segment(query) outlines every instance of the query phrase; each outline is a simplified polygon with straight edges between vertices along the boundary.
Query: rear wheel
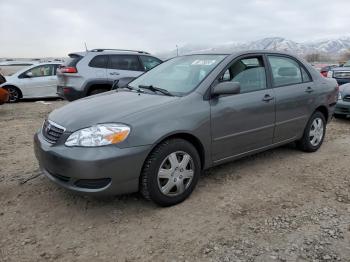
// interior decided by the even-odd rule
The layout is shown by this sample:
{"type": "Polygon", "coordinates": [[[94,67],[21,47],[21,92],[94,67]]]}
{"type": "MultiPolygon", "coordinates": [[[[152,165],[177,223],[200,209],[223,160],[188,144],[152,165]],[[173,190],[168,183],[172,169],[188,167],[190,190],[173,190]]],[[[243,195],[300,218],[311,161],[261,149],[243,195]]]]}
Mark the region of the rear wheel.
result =
{"type": "Polygon", "coordinates": [[[109,90],[105,89],[99,88],[101,89],[95,89],[90,92],[89,95],[94,95],[102,93],[107,91],[109,90]]]}
{"type": "Polygon", "coordinates": [[[297,143],[298,147],[302,150],[306,152],[314,152],[318,150],[322,144],[325,136],[326,130],[326,121],[324,116],[321,112],[317,111],[310,118],[304,131],[303,137],[297,143]]]}
{"type": "Polygon", "coordinates": [[[192,144],[182,139],[172,139],[164,142],[155,148],[146,161],[143,168],[140,182],[141,192],[144,197],[151,200],[161,206],[169,206],[177,204],[183,201],[191,194],[197,183],[201,170],[200,158],[196,149],[192,144]]]}
{"type": "Polygon", "coordinates": [[[4,87],[9,93],[9,98],[8,102],[11,103],[15,103],[19,101],[20,99],[20,92],[18,88],[14,86],[6,86],[4,87]]]}

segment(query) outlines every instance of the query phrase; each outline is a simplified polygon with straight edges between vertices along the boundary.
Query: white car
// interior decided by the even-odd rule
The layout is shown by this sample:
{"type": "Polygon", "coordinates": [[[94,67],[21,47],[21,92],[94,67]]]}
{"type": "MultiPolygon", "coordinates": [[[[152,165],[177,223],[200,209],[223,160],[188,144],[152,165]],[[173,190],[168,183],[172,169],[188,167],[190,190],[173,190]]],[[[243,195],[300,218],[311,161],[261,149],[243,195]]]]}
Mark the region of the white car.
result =
{"type": "Polygon", "coordinates": [[[9,102],[17,102],[23,98],[35,98],[54,97],[58,97],[57,92],[57,78],[56,73],[57,69],[60,65],[60,63],[41,63],[39,64],[33,65],[25,68],[10,76],[6,77],[6,82],[1,85],[0,86],[5,88],[9,91],[10,95],[9,102]]]}

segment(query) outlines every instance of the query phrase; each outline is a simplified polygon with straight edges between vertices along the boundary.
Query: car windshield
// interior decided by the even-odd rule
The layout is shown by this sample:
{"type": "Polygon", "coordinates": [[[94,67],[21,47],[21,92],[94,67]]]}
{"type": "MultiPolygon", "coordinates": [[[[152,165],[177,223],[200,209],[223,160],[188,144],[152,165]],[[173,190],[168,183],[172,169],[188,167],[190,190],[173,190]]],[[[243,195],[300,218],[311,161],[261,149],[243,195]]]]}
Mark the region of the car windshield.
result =
{"type": "Polygon", "coordinates": [[[344,67],[350,67],[350,60],[348,61],[344,64],[344,67]]]}
{"type": "Polygon", "coordinates": [[[143,87],[150,86],[167,90],[169,92],[174,95],[182,96],[194,90],[201,82],[226,56],[224,55],[192,55],[188,56],[176,57],[161,64],[141,76],[130,83],[129,86],[137,89],[143,86],[143,87]]]}

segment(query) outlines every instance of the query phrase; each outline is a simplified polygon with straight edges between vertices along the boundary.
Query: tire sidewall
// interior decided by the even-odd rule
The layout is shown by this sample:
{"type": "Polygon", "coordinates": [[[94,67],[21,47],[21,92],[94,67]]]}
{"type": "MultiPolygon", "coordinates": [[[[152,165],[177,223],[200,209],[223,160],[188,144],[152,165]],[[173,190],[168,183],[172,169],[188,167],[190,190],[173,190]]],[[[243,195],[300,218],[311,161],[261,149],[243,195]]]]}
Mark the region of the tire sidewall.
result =
{"type": "Polygon", "coordinates": [[[321,146],[323,143],[326,133],[326,121],[324,115],[320,112],[316,111],[310,118],[304,133],[304,139],[305,139],[304,143],[306,143],[306,145],[311,152],[317,151],[321,146]],[[314,146],[311,143],[309,135],[311,127],[313,122],[316,118],[320,118],[322,120],[323,124],[323,135],[321,140],[318,145],[314,146]]]}
{"type": "Polygon", "coordinates": [[[17,103],[19,100],[20,95],[19,91],[16,87],[10,86],[5,86],[7,87],[3,87],[7,90],[8,90],[9,94],[9,98],[7,102],[10,103],[17,103]],[[17,94],[17,99],[12,101],[11,100],[11,94],[10,90],[12,90],[16,92],[17,94]]]}
{"type": "Polygon", "coordinates": [[[176,204],[181,202],[187,198],[191,194],[197,183],[201,172],[201,165],[199,156],[197,151],[194,146],[186,141],[182,140],[175,140],[175,143],[170,143],[166,146],[162,147],[161,145],[159,152],[158,150],[156,154],[154,160],[149,167],[148,174],[148,185],[147,185],[151,199],[157,203],[163,206],[168,206],[176,204]],[[181,195],[170,197],[163,194],[160,190],[158,183],[158,175],[159,169],[165,158],[172,153],[178,151],[182,151],[189,154],[193,161],[195,170],[194,171],[194,175],[192,181],[190,185],[181,195]]]}

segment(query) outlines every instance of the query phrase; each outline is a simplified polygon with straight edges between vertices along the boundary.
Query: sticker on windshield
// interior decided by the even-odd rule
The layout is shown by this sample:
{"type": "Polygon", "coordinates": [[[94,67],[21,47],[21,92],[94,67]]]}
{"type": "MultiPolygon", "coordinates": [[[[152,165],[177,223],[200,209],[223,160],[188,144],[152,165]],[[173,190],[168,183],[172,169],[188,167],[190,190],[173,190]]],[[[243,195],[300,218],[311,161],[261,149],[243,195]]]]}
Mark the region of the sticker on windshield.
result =
{"type": "Polygon", "coordinates": [[[204,65],[208,66],[212,65],[216,63],[216,60],[195,60],[193,63],[192,61],[192,65],[204,65]]]}

